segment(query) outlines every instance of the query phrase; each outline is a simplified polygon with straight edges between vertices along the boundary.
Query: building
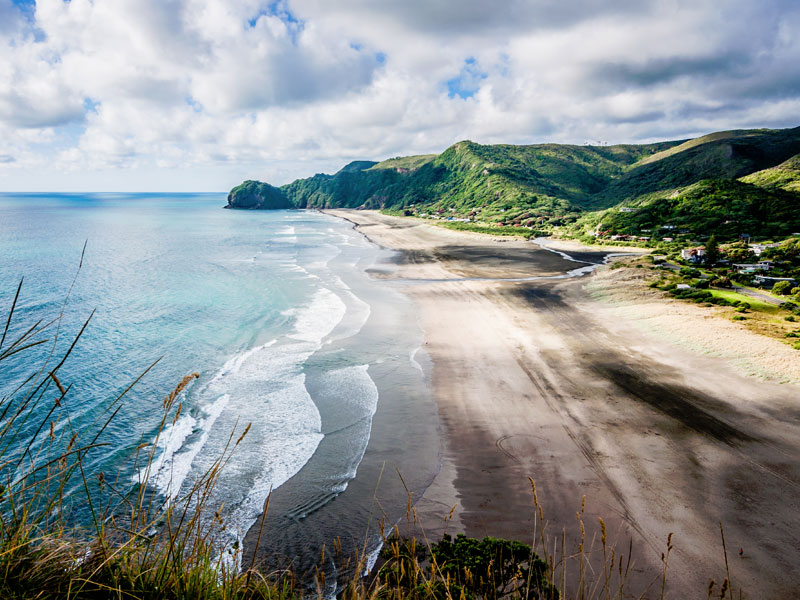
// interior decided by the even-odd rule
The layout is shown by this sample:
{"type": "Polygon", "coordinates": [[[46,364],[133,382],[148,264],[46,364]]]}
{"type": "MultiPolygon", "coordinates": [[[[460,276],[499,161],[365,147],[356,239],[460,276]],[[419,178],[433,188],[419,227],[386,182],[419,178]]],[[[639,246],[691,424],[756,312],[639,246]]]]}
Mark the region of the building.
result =
{"type": "Polygon", "coordinates": [[[770,244],[749,244],[750,249],[756,256],[760,256],[765,249],[768,248],[778,247],[781,244],[775,243],[770,244]]]}
{"type": "Polygon", "coordinates": [[[695,248],[686,248],[681,250],[681,259],[694,263],[699,263],[703,261],[705,256],[705,247],[697,247],[695,248]]]}
{"type": "Polygon", "coordinates": [[[756,275],[754,278],[755,283],[761,287],[765,288],[770,289],[777,283],[781,281],[786,281],[790,282],[793,286],[797,285],[796,280],[792,278],[772,277],[767,276],[763,275],[756,275]]]}
{"type": "Polygon", "coordinates": [[[756,271],[767,271],[770,269],[771,263],[763,262],[752,264],[745,263],[741,264],[733,264],[732,267],[736,272],[745,273],[753,273],[756,271]]]}

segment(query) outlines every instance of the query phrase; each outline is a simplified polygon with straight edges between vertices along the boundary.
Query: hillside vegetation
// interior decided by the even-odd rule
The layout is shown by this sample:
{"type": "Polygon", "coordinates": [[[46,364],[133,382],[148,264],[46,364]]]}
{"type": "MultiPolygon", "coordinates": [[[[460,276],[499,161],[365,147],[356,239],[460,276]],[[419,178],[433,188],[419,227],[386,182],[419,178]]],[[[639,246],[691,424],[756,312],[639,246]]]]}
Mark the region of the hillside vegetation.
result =
{"type": "Polygon", "coordinates": [[[319,174],[277,188],[251,180],[233,189],[228,197],[229,208],[357,208],[392,209],[428,218],[470,221],[483,226],[510,226],[536,228],[563,226],[586,233],[601,225],[610,233],[633,233],[669,223],[692,233],[721,228],[717,235],[732,236],[745,231],[753,235],[776,235],[800,229],[796,215],[800,193],[800,128],[780,130],[740,130],[720,132],[694,139],[637,145],[583,146],[552,144],[523,145],[483,145],[468,141],[459,142],[437,155],[398,157],[379,162],[355,161],[333,175],[319,174]]]}
{"type": "Polygon", "coordinates": [[[800,153],[777,166],[756,172],[741,178],[741,181],[772,190],[779,189],[790,192],[800,193],[800,153]]]}
{"type": "Polygon", "coordinates": [[[624,235],[665,236],[684,234],[695,236],[714,233],[721,239],[733,239],[744,233],[769,237],[785,235],[797,230],[800,195],[788,193],[781,190],[769,190],[734,179],[707,179],[682,188],[672,193],[658,193],[643,196],[625,205],[630,212],[622,212],[617,208],[587,214],[579,220],[578,225],[599,232],[611,232],[624,235]]]}

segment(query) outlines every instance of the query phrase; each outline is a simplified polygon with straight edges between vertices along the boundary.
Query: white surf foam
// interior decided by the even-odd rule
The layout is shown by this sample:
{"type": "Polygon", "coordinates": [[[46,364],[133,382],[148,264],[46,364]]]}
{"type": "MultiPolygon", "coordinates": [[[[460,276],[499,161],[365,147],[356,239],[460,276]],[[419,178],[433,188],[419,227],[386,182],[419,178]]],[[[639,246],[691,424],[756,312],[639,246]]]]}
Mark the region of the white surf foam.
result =
{"type": "Polygon", "coordinates": [[[318,343],[331,333],[336,326],[344,317],[346,310],[346,306],[339,296],[329,289],[323,287],[318,289],[314,295],[309,306],[299,310],[295,309],[292,313],[295,317],[295,330],[289,337],[299,340],[318,343]]]}
{"type": "Polygon", "coordinates": [[[409,359],[411,363],[419,372],[424,374],[424,370],[422,366],[416,359],[417,354],[421,348],[421,346],[417,346],[417,347],[410,351],[409,359]]]}
{"type": "Polygon", "coordinates": [[[274,339],[264,344],[245,351],[232,357],[225,362],[223,366],[211,381],[212,384],[225,377],[238,373],[241,366],[249,357],[258,352],[270,347],[276,343],[278,339],[274,339]]]}
{"type": "MultiPolygon", "coordinates": [[[[220,456],[227,446],[250,423],[250,431],[236,447],[231,459],[222,471],[208,507],[212,512],[224,504],[225,528],[218,543],[229,548],[239,547],[246,532],[259,518],[268,495],[291,478],[311,459],[323,437],[320,414],[307,389],[303,369],[305,363],[348,316],[339,334],[356,335],[370,316],[370,306],[355,295],[341,279],[332,272],[327,262],[342,250],[332,245],[327,259],[309,263],[291,261],[278,266],[295,281],[307,281],[302,286],[320,286],[307,296],[307,304],[282,313],[292,317],[292,331],[268,342],[230,357],[203,389],[193,397],[196,413],[183,415],[159,442],[159,456],[155,483],[158,490],[171,498],[188,489],[220,456]],[[297,278],[303,274],[320,281],[316,283],[297,278]]],[[[378,391],[367,371],[368,364],[323,373],[324,387],[348,414],[349,425],[358,424],[358,440],[344,457],[331,488],[334,495],[345,489],[355,475],[367,446],[372,417],[377,409],[378,391]]],[[[296,228],[288,224],[277,232],[281,246],[296,242],[296,228]]],[[[235,565],[241,557],[234,552],[228,555],[235,565]]]]}
{"type": "Polygon", "coordinates": [[[326,401],[336,405],[340,412],[348,415],[349,424],[364,418],[373,416],[377,409],[379,395],[377,387],[368,373],[369,365],[358,365],[330,371],[320,376],[321,388],[325,390],[326,401]]]}
{"type": "Polygon", "coordinates": [[[179,492],[191,469],[193,460],[205,444],[215,422],[231,398],[226,394],[221,396],[205,410],[205,418],[198,421],[189,415],[182,416],[175,424],[178,434],[173,437],[171,430],[167,438],[169,440],[163,445],[161,454],[152,472],[151,484],[155,486],[158,491],[172,500],[179,492]],[[185,439],[194,431],[203,431],[202,435],[195,441],[184,447],[185,439]]]}

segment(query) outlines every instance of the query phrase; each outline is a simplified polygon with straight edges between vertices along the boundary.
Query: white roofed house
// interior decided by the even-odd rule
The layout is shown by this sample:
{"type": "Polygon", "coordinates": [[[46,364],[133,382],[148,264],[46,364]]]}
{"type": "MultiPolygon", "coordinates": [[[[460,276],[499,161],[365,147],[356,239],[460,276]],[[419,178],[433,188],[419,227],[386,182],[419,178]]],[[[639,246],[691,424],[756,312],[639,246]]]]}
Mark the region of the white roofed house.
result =
{"type": "Polygon", "coordinates": [[[777,243],[772,243],[768,244],[749,244],[748,246],[755,256],[760,256],[765,249],[770,248],[777,247],[781,244],[777,243]]]}

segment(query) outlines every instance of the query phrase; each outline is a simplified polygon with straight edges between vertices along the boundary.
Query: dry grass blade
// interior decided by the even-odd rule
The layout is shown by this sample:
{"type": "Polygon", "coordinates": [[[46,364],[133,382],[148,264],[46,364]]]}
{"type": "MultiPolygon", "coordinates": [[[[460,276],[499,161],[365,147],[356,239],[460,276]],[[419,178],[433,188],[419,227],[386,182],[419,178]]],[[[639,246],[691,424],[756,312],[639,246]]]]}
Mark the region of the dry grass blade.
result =
{"type": "Polygon", "coordinates": [[[8,332],[10,328],[11,323],[16,307],[23,284],[24,278],[21,278],[16,291],[11,305],[3,332],[2,337],[0,337],[0,349],[2,349],[4,343],[8,332]]]}

